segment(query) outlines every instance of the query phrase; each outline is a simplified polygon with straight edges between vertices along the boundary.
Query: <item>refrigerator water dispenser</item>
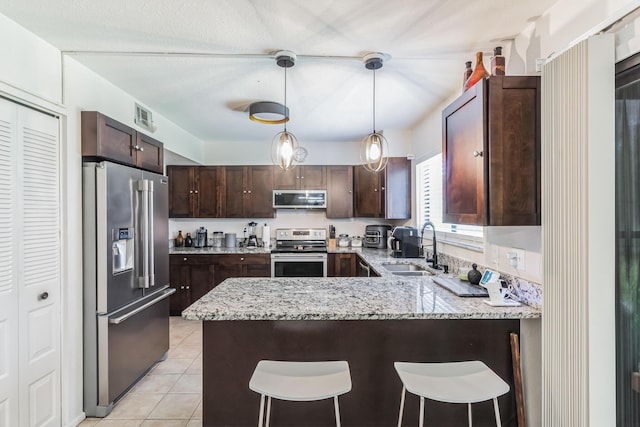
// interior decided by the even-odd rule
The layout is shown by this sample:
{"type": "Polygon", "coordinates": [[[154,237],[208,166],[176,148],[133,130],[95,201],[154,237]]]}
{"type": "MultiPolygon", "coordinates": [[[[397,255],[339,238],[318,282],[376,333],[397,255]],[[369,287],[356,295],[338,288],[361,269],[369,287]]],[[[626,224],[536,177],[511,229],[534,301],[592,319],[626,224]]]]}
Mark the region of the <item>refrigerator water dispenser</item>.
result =
{"type": "Polygon", "coordinates": [[[132,270],[134,266],[134,233],[132,228],[121,228],[113,230],[114,240],[112,246],[112,257],[113,273],[114,275],[132,270]]]}

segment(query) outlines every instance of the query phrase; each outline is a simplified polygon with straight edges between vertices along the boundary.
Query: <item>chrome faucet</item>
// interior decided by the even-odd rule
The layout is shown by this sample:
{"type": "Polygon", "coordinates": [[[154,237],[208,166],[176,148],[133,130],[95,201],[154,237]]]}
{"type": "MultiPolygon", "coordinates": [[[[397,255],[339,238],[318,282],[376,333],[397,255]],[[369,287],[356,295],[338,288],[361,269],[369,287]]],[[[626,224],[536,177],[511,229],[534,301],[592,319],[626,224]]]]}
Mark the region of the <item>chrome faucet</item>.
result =
{"type": "Polygon", "coordinates": [[[421,242],[420,240],[422,253],[426,257],[424,250],[423,244],[422,244],[424,236],[424,231],[427,226],[431,227],[433,231],[432,238],[433,253],[432,258],[426,258],[426,262],[431,262],[431,268],[438,270],[440,269],[437,258],[437,251],[436,232],[434,224],[430,221],[426,221],[423,226],[421,232],[421,242]]]}

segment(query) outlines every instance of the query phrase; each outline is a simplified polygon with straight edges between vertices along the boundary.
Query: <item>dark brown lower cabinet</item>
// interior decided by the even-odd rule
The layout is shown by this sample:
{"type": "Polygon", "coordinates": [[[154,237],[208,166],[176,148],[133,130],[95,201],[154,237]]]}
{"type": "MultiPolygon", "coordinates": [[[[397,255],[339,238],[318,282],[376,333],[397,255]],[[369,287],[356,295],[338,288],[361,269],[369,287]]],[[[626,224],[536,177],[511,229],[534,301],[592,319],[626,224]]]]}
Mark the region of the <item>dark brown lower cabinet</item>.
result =
{"type": "Polygon", "coordinates": [[[358,255],[356,261],[356,277],[380,277],[380,275],[374,270],[369,265],[363,258],[358,255]]]}
{"type": "Polygon", "coordinates": [[[200,254],[194,255],[172,254],[170,258],[170,286],[177,290],[171,297],[170,308],[170,315],[181,315],[183,310],[208,292],[227,278],[246,277],[270,277],[270,254],[235,254],[213,255],[200,254]]]}
{"type": "Polygon", "coordinates": [[[241,277],[271,277],[270,262],[270,254],[226,254],[224,255],[213,255],[213,262],[216,266],[215,285],[217,285],[228,278],[241,277]]]}
{"type": "Polygon", "coordinates": [[[327,273],[328,277],[356,277],[356,253],[332,253],[328,255],[327,273]]]}
{"type": "Polygon", "coordinates": [[[215,286],[214,281],[214,266],[211,262],[211,256],[207,255],[170,255],[170,286],[176,289],[176,293],[171,296],[170,305],[170,315],[180,315],[183,310],[205,294],[215,286]]]}

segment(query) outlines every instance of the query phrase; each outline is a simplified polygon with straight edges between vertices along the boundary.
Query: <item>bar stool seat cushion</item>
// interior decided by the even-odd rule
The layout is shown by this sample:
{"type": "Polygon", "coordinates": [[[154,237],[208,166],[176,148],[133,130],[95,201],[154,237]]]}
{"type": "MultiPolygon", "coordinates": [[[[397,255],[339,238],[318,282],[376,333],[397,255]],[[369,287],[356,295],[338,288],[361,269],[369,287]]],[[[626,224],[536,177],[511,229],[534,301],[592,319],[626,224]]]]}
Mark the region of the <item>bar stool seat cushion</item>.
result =
{"type": "Polygon", "coordinates": [[[509,392],[509,385],[504,381],[481,361],[468,361],[467,362],[429,363],[394,362],[394,366],[403,384],[409,392],[432,400],[451,403],[475,403],[489,400],[509,392]]]}
{"type": "Polygon", "coordinates": [[[342,361],[301,362],[262,360],[258,362],[249,383],[249,388],[257,393],[281,400],[296,401],[311,401],[327,399],[344,394],[350,391],[352,387],[348,362],[342,361]]]}

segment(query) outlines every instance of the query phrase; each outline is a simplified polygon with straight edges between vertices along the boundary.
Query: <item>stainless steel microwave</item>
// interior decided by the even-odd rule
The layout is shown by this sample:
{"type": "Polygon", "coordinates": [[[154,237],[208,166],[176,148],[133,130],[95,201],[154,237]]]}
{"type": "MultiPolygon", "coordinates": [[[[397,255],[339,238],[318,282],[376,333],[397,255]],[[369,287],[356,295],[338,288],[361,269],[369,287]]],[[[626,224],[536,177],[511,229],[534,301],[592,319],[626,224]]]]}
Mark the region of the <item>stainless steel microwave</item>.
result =
{"type": "Polygon", "coordinates": [[[273,190],[273,207],[279,209],[289,208],[318,209],[326,209],[326,190],[273,190]]]}

